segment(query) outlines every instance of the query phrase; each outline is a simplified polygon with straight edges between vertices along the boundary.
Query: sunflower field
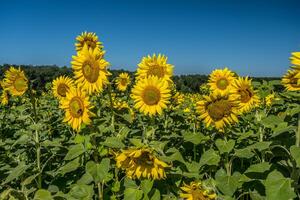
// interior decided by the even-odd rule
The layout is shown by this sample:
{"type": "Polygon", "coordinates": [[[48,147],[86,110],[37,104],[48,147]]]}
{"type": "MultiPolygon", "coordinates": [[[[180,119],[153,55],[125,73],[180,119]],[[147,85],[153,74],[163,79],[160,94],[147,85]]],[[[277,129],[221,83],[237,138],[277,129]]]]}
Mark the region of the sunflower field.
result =
{"type": "Polygon", "coordinates": [[[170,64],[166,56],[161,54],[146,55],[139,63],[134,77],[122,72],[114,80],[109,69],[110,64],[105,58],[106,51],[95,33],[85,32],[76,38],[75,48],[77,53],[71,58],[72,76],[60,76],[48,83],[42,91],[36,90],[33,86],[35,80],[29,80],[22,68],[11,67],[5,71],[1,84],[0,129],[0,200],[90,200],[94,199],[107,200],[174,200],[178,199],[197,200],[265,200],[300,199],[300,52],[293,52],[290,58],[291,66],[281,80],[256,82],[247,77],[242,77],[228,68],[215,69],[209,76],[208,82],[201,85],[197,93],[184,93],[177,91],[173,79],[174,65],[170,64]],[[285,87],[281,92],[275,89],[279,87],[285,87]]]}

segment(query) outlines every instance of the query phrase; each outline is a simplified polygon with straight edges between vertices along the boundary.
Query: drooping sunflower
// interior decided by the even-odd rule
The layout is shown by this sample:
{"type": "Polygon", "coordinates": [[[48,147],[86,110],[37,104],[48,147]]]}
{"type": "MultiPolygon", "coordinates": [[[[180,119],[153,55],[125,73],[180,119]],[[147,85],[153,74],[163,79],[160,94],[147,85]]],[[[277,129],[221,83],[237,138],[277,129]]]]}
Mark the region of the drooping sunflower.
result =
{"type": "Polygon", "coordinates": [[[89,49],[86,44],[82,50],[83,51],[78,52],[77,56],[73,56],[73,60],[71,63],[74,71],[75,81],[76,85],[89,93],[88,94],[95,92],[99,92],[103,91],[103,87],[108,83],[108,75],[110,75],[107,69],[110,64],[103,58],[105,52],[97,49],[89,49]]]}
{"type": "Polygon", "coordinates": [[[118,77],[117,76],[116,81],[117,89],[121,91],[126,91],[127,87],[130,84],[131,80],[130,82],[130,77],[128,73],[120,73],[118,77]]]}
{"type": "Polygon", "coordinates": [[[174,66],[170,64],[167,63],[167,59],[168,59],[166,56],[159,54],[157,57],[156,54],[153,54],[152,58],[149,54],[147,57],[143,57],[141,62],[138,65],[137,71],[136,76],[137,74],[137,79],[142,79],[146,78],[150,76],[155,76],[165,81],[171,82],[171,78],[173,75],[173,70],[174,66]]]}
{"type": "Polygon", "coordinates": [[[125,150],[123,150],[118,154],[117,154],[115,159],[116,161],[116,165],[117,167],[125,170],[126,174],[129,178],[136,179],[134,178],[141,179],[139,178],[156,179],[163,179],[166,177],[165,168],[169,167],[166,163],[157,158],[153,151],[151,149],[144,147],[140,148],[133,148],[125,150]]]}
{"type": "Polygon", "coordinates": [[[82,35],[77,36],[76,39],[77,43],[75,43],[76,51],[81,51],[86,44],[88,46],[86,47],[93,49],[97,49],[102,50],[103,47],[101,42],[98,40],[98,36],[94,33],[92,32],[84,32],[80,34],[82,35]]]}
{"type": "Polygon", "coordinates": [[[300,81],[299,83],[300,76],[300,71],[296,70],[288,70],[286,74],[282,77],[282,81],[281,81],[284,86],[287,89],[285,90],[292,91],[299,91],[300,89],[300,81]],[[299,78],[297,78],[298,76],[299,78]]]}
{"type": "Polygon", "coordinates": [[[253,108],[258,106],[260,101],[259,98],[259,97],[252,87],[252,80],[247,77],[243,78],[244,77],[239,77],[235,82],[233,85],[234,90],[233,91],[234,94],[238,96],[237,97],[239,101],[239,112],[242,113],[250,111],[253,108]]]}
{"type": "Polygon", "coordinates": [[[155,76],[151,76],[149,77],[144,79],[140,79],[133,88],[131,94],[132,99],[133,99],[135,104],[134,107],[146,115],[150,115],[151,116],[157,114],[162,114],[164,108],[165,109],[166,108],[170,98],[171,97],[170,90],[168,87],[168,83],[166,81],[162,81],[162,80],[155,76]]]}
{"type": "Polygon", "coordinates": [[[203,96],[203,100],[198,101],[196,107],[197,111],[200,115],[200,119],[202,119],[205,123],[208,128],[211,124],[213,126],[220,131],[223,131],[226,126],[238,122],[238,101],[235,96],[236,95],[216,93],[212,93],[208,96],[203,96]]]}
{"type": "Polygon", "coordinates": [[[179,188],[184,192],[179,194],[181,198],[188,200],[215,200],[217,197],[216,193],[214,191],[207,189],[202,186],[201,182],[195,182],[193,181],[188,185],[184,183],[182,187],[179,188]]]}
{"type": "Polygon", "coordinates": [[[64,98],[66,97],[66,93],[71,89],[76,87],[75,86],[74,81],[70,78],[65,76],[61,76],[52,81],[52,86],[53,95],[59,99],[64,98]]]}
{"type": "Polygon", "coordinates": [[[24,71],[23,71],[19,68],[17,69],[13,67],[10,67],[5,73],[2,85],[3,89],[7,91],[13,96],[20,96],[24,94],[27,91],[28,87],[28,81],[25,75],[24,71]]]}
{"type": "Polygon", "coordinates": [[[217,69],[212,72],[209,76],[209,80],[207,84],[208,84],[210,88],[213,92],[217,92],[222,94],[226,94],[230,92],[232,88],[233,82],[234,84],[235,78],[234,73],[227,68],[223,68],[225,69],[217,69]]]}
{"type": "Polygon", "coordinates": [[[64,122],[66,122],[75,130],[79,131],[81,127],[81,124],[90,124],[91,122],[90,117],[94,116],[94,115],[90,110],[93,106],[90,104],[89,99],[85,92],[77,88],[70,88],[70,90],[66,93],[66,97],[61,99],[61,103],[60,108],[62,108],[65,112],[64,122]]]}

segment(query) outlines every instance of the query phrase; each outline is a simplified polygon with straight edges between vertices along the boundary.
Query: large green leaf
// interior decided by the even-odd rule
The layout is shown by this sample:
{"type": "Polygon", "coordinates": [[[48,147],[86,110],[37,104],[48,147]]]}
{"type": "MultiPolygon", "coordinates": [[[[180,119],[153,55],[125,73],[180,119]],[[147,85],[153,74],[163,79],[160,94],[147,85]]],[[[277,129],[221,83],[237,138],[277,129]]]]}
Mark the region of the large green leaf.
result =
{"type": "Polygon", "coordinates": [[[144,179],[146,180],[142,180],[141,183],[141,188],[145,195],[146,195],[151,191],[153,184],[153,180],[152,180],[144,179]]]}
{"type": "Polygon", "coordinates": [[[204,141],[206,141],[210,138],[209,137],[202,134],[203,133],[197,133],[187,132],[183,134],[184,141],[193,143],[193,144],[197,145],[204,141]]]}
{"type": "Polygon", "coordinates": [[[291,180],[290,178],[286,178],[279,172],[275,170],[276,171],[272,171],[268,176],[265,182],[266,192],[266,199],[269,200],[289,200],[295,198],[296,196],[292,187],[291,186],[291,180]]]}
{"type": "Polygon", "coordinates": [[[3,183],[4,184],[8,183],[12,181],[22,175],[29,167],[28,165],[27,165],[23,162],[22,162],[17,165],[19,166],[17,166],[11,170],[9,174],[3,183]]]}
{"type": "Polygon", "coordinates": [[[80,158],[77,158],[67,163],[58,170],[58,173],[62,173],[60,174],[65,175],[67,173],[71,172],[75,170],[80,166],[79,159],[80,158]]]}
{"type": "Polygon", "coordinates": [[[249,167],[245,172],[246,173],[262,173],[270,169],[271,165],[267,162],[261,162],[263,163],[254,164],[250,166],[249,167]]]}
{"type": "Polygon", "coordinates": [[[217,139],[216,142],[215,141],[217,147],[221,154],[226,153],[230,153],[234,147],[235,143],[235,141],[234,140],[230,140],[226,141],[221,139],[217,139]]]}
{"type": "Polygon", "coordinates": [[[77,157],[85,152],[85,150],[83,144],[76,144],[78,145],[74,145],[70,147],[69,146],[69,150],[67,154],[64,159],[67,160],[71,160],[77,157]]]}
{"type": "Polygon", "coordinates": [[[231,196],[233,195],[239,186],[239,180],[241,176],[242,175],[236,172],[232,176],[228,175],[224,169],[219,169],[221,170],[218,170],[215,176],[216,184],[219,189],[222,193],[226,195],[231,196]]]}
{"type": "Polygon", "coordinates": [[[34,196],[34,200],[53,200],[53,199],[50,192],[44,189],[41,189],[37,191],[34,196]]]}
{"type": "Polygon", "coordinates": [[[126,146],[123,144],[121,139],[117,137],[108,137],[103,143],[103,145],[108,147],[115,148],[119,148],[117,149],[123,148],[126,146]]]}
{"type": "Polygon", "coordinates": [[[110,160],[107,158],[103,158],[100,164],[93,161],[89,161],[86,165],[86,172],[90,174],[93,178],[95,183],[102,182],[104,181],[105,182],[109,181],[112,177],[113,176],[109,173],[110,165],[110,160]]]}
{"type": "Polygon", "coordinates": [[[200,164],[201,166],[206,165],[218,165],[219,161],[220,161],[220,157],[213,149],[209,149],[209,150],[204,152],[201,157],[200,162],[200,164]]]}
{"type": "Polygon", "coordinates": [[[132,188],[126,188],[124,192],[124,200],[138,200],[142,199],[143,195],[143,191],[138,189],[132,188]]]}
{"type": "Polygon", "coordinates": [[[69,193],[68,194],[68,200],[92,200],[93,198],[94,192],[93,187],[94,186],[90,185],[74,184],[76,185],[72,185],[72,187],[69,193]]]}
{"type": "Polygon", "coordinates": [[[299,166],[300,168],[300,147],[298,147],[294,145],[290,147],[290,152],[292,156],[295,160],[298,168],[299,166]]]}

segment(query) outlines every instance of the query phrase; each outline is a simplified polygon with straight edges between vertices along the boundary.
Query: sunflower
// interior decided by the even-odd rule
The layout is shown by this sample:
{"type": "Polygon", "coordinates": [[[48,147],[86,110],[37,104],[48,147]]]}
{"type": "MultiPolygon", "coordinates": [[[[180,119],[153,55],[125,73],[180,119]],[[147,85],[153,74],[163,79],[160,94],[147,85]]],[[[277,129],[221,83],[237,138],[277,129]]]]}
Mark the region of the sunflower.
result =
{"type": "Polygon", "coordinates": [[[98,41],[98,37],[95,33],[91,32],[84,32],[80,34],[82,35],[77,36],[76,40],[77,42],[76,44],[75,42],[76,50],[77,51],[81,51],[86,44],[89,47],[87,48],[96,49],[102,50],[103,47],[101,42],[98,41]]]}
{"type": "Polygon", "coordinates": [[[121,91],[125,91],[126,90],[128,85],[129,85],[131,81],[130,82],[130,77],[128,73],[120,73],[118,77],[116,79],[117,89],[121,91]]]}
{"type": "Polygon", "coordinates": [[[166,108],[168,103],[171,96],[170,91],[170,89],[168,89],[168,84],[166,81],[162,81],[158,77],[154,76],[150,76],[150,77],[144,79],[140,79],[136,84],[132,90],[132,94],[131,96],[135,103],[134,107],[145,114],[145,115],[149,115],[151,116],[157,114],[162,114],[162,110],[166,108]]]}
{"type": "Polygon", "coordinates": [[[85,90],[90,94],[96,91],[99,92],[103,91],[103,89],[104,85],[108,83],[108,79],[107,76],[111,74],[107,71],[107,66],[108,68],[109,64],[103,57],[105,52],[104,51],[100,51],[97,49],[88,49],[87,45],[85,45],[82,50],[83,51],[78,52],[77,56],[73,56],[73,61],[71,62],[74,72],[75,80],[76,78],[75,83],[84,90],[85,90]]]}
{"type": "Polygon", "coordinates": [[[223,131],[226,125],[230,125],[239,121],[237,117],[238,113],[238,102],[234,95],[228,94],[225,95],[220,93],[212,93],[208,96],[203,96],[204,99],[197,102],[197,106],[196,107],[197,111],[200,115],[200,119],[202,119],[205,123],[207,127],[211,125],[212,125],[220,131],[223,131]]]}
{"type": "Polygon", "coordinates": [[[60,106],[65,112],[64,122],[66,122],[75,130],[79,131],[82,123],[85,124],[90,124],[91,122],[90,117],[95,115],[90,111],[92,107],[89,101],[89,99],[85,92],[77,88],[70,88],[70,90],[66,93],[66,97],[61,99],[61,104],[60,106]]]}
{"type": "Polygon", "coordinates": [[[251,83],[252,80],[247,77],[244,78],[240,77],[235,81],[235,83],[233,84],[234,90],[233,89],[234,94],[236,94],[239,101],[239,109],[240,113],[248,112],[249,111],[253,108],[259,105],[260,99],[259,101],[259,97],[254,90],[251,83]]]}
{"type": "Polygon", "coordinates": [[[270,94],[265,97],[265,103],[267,107],[270,107],[275,99],[275,93],[272,93],[270,94]]]}
{"type": "Polygon", "coordinates": [[[8,103],[9,98],[8,95],[7,91],[3,90],[1,96],[1,104],[3,105],[7,105],[8,103]]]}
{"type": "Polygon", "coordinates": [[[298,78],[296,77],[300,76],[300,72],[300,71],[296,70],[288,70],[288,72],[282,77],[282,81],[281,81],[284,86],[285,86],[286,90],[291,91],[299,91],[300,89],[300,84],[299,79],[300,77],[298,78]]]}
{"type": "Polygon", "coordinates": [[[173,70],[174,66],[170,64],[167,63],[167,59],[168,59],[166,56],[159,54],[157,57],[154,53],[152,57],[149,54],[147,57],[143,57],[142,61],[138,64],[138,67],[136,75],[137,75],[137,79],[142,79],[146,78],[150,76],[155,76],[164,80],[168,80],[167,81],[172,83],[171,78],[173,74],[173,70]]]}
{"type": "Polygon", "coordinates": [[[235,80],[234,73],[229,70],[228,68],[223,68],[225,69],[217,69],[212,72],[209,76],[209,80],[207,84],[209,85],[210,89],[214,92],[218,92],[222,94],[226,94],[231,91],[232,87],[233,84],[235,80]]]}
{"type": "Polygon", "coordinates": [[[214,191],[206,189],[206,188],[202,186],[201,182],[195,182],[193,181],[188,185],[184,183],[182,187],[179,188],[185,193],[181,193],[179,194],[181,198],[188,200],[215,200],[217,197],[216,193],[214,191]]]}
{"type": "Polygon", "coordinates": [[[63,76],[60,76],[53,81],[52,86],[53,95],[59,99],[64,98],[66,97],[66,93],[72,88],[76,88],[75,87],[74,81],[71,78],[63,76]]]}
{"type": "Polygon", "coordinates": [[[20,96],[24,94],[27,91],[28,87],[28,81],[25,75],[24,71],[23,71],[19,68],[20,69],[13,68],[15,67],[11,67],[5,72],[4,79],[2,85],[3,89],[9,91],[12,96],[20,96]]]}
{"type": "Polygon", "coordinates": [[[156,179],[163,179],[166,177],[165,170],[166,167],[169,167],[166,163],[160,160],[155,156],[153,151],[151,149],[144,147],[140,148],[134,148],[126,150],[122,150],[119,154],[117,154],[115,159],[116,161],[116,166],[125,170],[127,176],[132,179],[136,178],[141,179],[139,178],[156,179]]]}
{"type": "Polygon", "coordinates": [[[291,57],[290,58],[292,64],[296,66],[292,67],[293,68],[299,69],[300,71],[300,52],[293,52],[291,57]]]}

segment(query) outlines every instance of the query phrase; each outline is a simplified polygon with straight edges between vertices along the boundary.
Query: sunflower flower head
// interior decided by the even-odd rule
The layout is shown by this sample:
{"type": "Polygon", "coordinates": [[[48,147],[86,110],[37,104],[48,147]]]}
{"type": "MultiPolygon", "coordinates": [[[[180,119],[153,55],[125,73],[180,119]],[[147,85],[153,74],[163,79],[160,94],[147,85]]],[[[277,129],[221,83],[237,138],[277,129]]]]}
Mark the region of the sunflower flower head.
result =
{"type": "Polygon", "coordinates": [[[70,90],[66,93],[66,97],[62,99],[61,100],[61,104],[60,106],[65,112],[64,122],[67,122],[74,130],[79,131],[80,129],[82,124],[86,124],[86,125],[91,123],[90,117],[94,116],[94,115],[90,110],[93,106],[90,105],[89,99],[85,92],[77,88],[70,88],[70,90]]]}
{"type": "Polygon", "coordinates": [[[146,78],[138,80],[136,84],[133,88],[131,92],[131,96],[134,102],[134,107],[146,115],[148,115],[152,116],[158,114],[162,114],[163,110],[167,107],[167,104],[169,104],[169,100],[171,96],[170,91],[168,87],[168,83],[165,81],[163,81],[156,76],[151,76],[146,78]]]}
{"type": "Polygon", "coordinates": [[[73,60],[71,63],[74,71],[75,81],[76,85],[86,91],[90,94],[94,92],[102,92],[105,85],[108,84],[108,75],[110,75],[107,69],[109,64],[104,58],[104,52],[97,49],[92,49],[85,45],[82,50],[83,51],[78,52],[76,56],[73,56],[73,60]]]}
{"type": "Polygon", "coordinates": [[[183,191],[183,192],[179,194],[181,198],[188,200],[215,200],[217,197],[216,193],[214,191],[207,189],[203,186],[201,182],[197,182],[193,181],[188,185],[184,183],[182,187],[179,188],[183,191]]]}
{"type": "Polygon", "coordinates": [[[65,76],[61,76],[52,81],[52,86],[53,84],[52,89],[53,95],[59,99],[64,98],[66,97],[66,93],[69,92],[70,89],[75,88],[75,86],[74,81],[70,78],[65,76]]]}
{"type": "Polygon", "coordinates": [[[86,44],[88,46],[86,47],[93,49],[97,49],[102,50],[103,48],[102,43],[98,40],[98,36],[95,33],[91,32],[83,32],[82,34],[76,37],[76,44],[75,42],[76,51],[81,51],[86,44]]]}
{"type": "Polygon", "coordinates": [[[23,71],[19,68],[17,69],[13,67],[10,67],[5,73],[2,85],[3,89],[8,91],[12,96],[20,96],[24,94],[27,90],[28,88],[28,81],[25,75],[24,71],[23,71]]]}
{"type": "Polygon", "coordinates": [[[149,54],[147,57],[143,57],[142,61],[138,64],[138,68],[136,73],[137,77],[137,79],[143,79],[151,76],[155,76],[165,81],[165,80],[171,82],[171,78],[173,75],[173,70],[174,66],[166,62],[168,58],[166,56],[159,54],[158,53],[158,57],[156,54],[153,54],[152,58],[149,54]]]}
{"type": "Polygon", "coordinates": [[[118,77],[117,76],[116,81],[117,89],[121,91],[126,91],[127,88],[131,81],[130,82],[130,77],[128,73],[120,73],[118,77]]]}
{"type": "Polygon", "coordinates": [[[123,150],[118,154],[117,154],[115,158],[117,167],[123,169],[128,177],[133,179],[137,178],[138,179],[144,178],[149,179],[162,179],[166,178],[165,168],[169,167],[166,163],[157,158],[153,151],[153,150],[150,149],[146,147],[142,147],[140,148],[133,148],[125,150],[123,150]]]}
{"type": "Polygon", "coordinates": [[[234,73],[227,68],[223,68],[225,69],[217,69],[212,72],[209,76],[209,79],[208,84],[210,88],[211,91],[216,92],[223,94],[227,94],[227,93],[231,92],[233,84],[235,80],[235,78],[234,73]]]}
{"type": "Polygon", "coordinates": [[[208,96],[203,96],[204,99],[197,102],[196,109],[200,116],[200,119],[203,120],[208,128],[211,124],[213,126],[220,131],[224,131],[225,127],[233,124],[238,122],[238,102],[235,96],[230,94],[226,94],[226,95],[219,93],[212,93],[208,96]]]}
{"type": "Polygon", "coordinates": [[[300,70],[300,52],[293,52],[290,58],[291,64],[294,65],[292,68],[300,70]]]}
{"type": "Polygon", "coordinates": [[[244,77],[240,77],[236,79],[233,85],[233,93],[236,95],[239,102],[239,109],[240,113],[244,113],[249,111],[253,108],[259,106],[260,101],[259,98],[259,97],[254,90],[251,83],[251,79],[247,78],[249,77],[242,78],[244,77]]]}
{"type": "Polygon", "coordinates": [[[283,85],[286,89],[286,90],[291,91],[299,91],[300,89],[300,71],[299,71],[295,69],[291,70],[287,70],[289,71],[283,76],[281,81],[283,85]]]}

